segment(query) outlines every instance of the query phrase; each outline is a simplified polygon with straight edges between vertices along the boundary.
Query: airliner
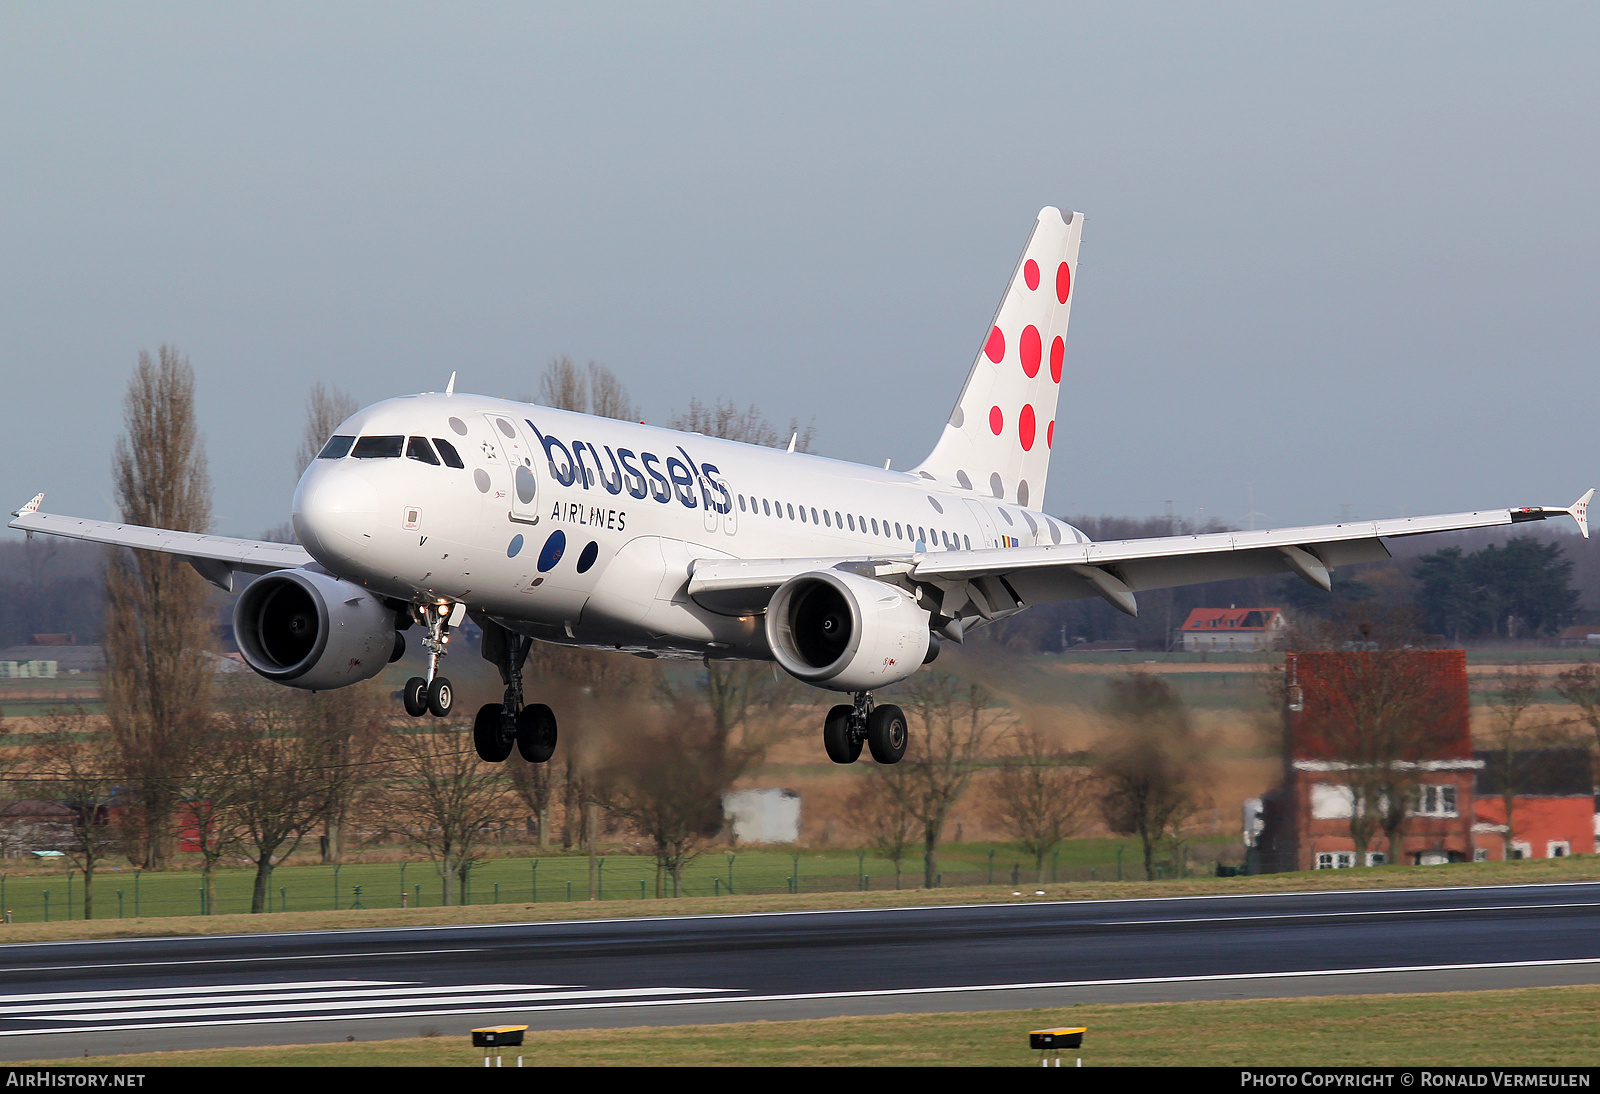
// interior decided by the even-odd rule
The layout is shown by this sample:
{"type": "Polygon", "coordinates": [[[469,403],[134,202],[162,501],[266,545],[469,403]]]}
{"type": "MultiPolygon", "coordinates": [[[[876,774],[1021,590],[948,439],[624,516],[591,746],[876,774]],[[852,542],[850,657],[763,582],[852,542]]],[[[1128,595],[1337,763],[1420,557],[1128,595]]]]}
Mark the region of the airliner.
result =
{"type": "Polygon", "coordinates": [[[81,519],[40,512],[43,493],[13,514],[12,528],[183,556],[211,583],[232,592],[236,574],[256,575],[239,595],[233,618],[238,647],[248,667],[271,681],[316,692],[372,678],[406,651],[404,632],[418,627],[429,667],[402,690],[408,715],[450,716],[454,692],[440,669],[452,631],[470,617],[482,630],[481,654],[500,671],[504,700],[476,711],[474,745],[484,761],[503,761],[514,747],[531,762],[548,761],[558,741],[555,713],[545,704],[524,702],[522,670],[534,640],[655,658],[770,660],[800,681],[842,693],[823,721],[823,748],[835,763],[853,763],[866,745],[876,763],[896,764],[908,745],[907,719],[898,705],[874,703],[873,692],[906,679],[972,630],[1044,602],[1097,596],[1132,616],[1140,591],[1254,575],[1291,573],[1326,591],[1334,568],[1389,558],[1384,539],[1572,516],[1585,536],[1591,489],[1569,507],[1530,507],[1259,531],[1217,533],[1099,543],[1043,511],[1084,217],[1047,206],[1033,228],[942,433],[922,464],[901,472],[710,437],[454,391],[403,396],[371,405],[342,422],[298,482],[291,512],[299,544],[263,542],[81,519]]]}

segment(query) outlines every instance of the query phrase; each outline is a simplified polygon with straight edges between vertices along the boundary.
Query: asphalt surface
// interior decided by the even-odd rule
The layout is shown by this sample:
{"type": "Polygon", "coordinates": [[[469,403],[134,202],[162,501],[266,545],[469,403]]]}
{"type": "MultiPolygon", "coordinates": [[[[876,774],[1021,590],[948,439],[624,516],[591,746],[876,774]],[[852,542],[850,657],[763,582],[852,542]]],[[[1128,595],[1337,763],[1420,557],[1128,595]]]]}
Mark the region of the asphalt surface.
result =
{"type": "Polygon", "coordinates": [[[1082,1003],[1476,989],[1600,982],[1600,883],[999,905],[591,921],[0,946],[0,1058],[9,1060],[179,1048],[463,1034],[475,1026],[508,1022],[540,1029],[635,1026],[889,1013],[1021,1008],[1082,1003]]]}

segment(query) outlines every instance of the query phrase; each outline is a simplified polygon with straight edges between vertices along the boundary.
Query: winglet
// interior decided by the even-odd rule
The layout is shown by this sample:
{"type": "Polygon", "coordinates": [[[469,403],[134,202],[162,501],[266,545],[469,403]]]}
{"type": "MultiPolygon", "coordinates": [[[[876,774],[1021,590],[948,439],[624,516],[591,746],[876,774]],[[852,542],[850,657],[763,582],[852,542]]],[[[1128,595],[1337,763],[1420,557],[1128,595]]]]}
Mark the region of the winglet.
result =
{"type": "Polygon", "coordinates": [[[10,514],[14,517],[19,517],[36,512],[39,508],[45,496],[42,491],[33,497],[29,502],[20,509],[10,514]]]}
{"type": "Polygon", "coordinates": [[[1589,533],[1587,518],[1587,508],[1595,492],[1592,487],[1582,495],[1569,509],[1565,510],[1576,522],[1583,537],[1588,539],[1589,533]]]}

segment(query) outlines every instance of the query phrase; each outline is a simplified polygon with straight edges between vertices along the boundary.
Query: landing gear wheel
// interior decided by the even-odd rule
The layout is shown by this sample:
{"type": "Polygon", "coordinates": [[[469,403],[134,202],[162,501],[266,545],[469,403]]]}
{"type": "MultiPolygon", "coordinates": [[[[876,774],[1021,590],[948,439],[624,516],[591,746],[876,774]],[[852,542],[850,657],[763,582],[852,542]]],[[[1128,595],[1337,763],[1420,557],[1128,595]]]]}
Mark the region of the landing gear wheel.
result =
{"type": "Polygon", "coordinates": [[[438,717],[448,717],[453,707],[453,688],[448,679],[443,677],[437,677],[427,686],[426,701],[428,711],[438,717]]]}
{"type": "Polygon", "coordinates": [[[851,716],[854,708],[847,703],[832,707],[826,716],[823,733],[823,741],[827,754],[832,761],[839,764],[855,763],[862,749],[862,741],[851,732],[851,716]]]}
{"type": "Polygon", "coordinates": [[[484,762],[496,763],[504,761],[509,755],[512,745],[503,732],[503,708],[501,704],[486,704],[478,710],[474,724],[474,742],[477,753],[484,762]]]}
{"type": "Polygon", "coordinates": [[[427,681],[421,677],[414,677],[407,680],[402,692],[402,701],[407,714],[413,717],[419,717],[427,713],[427,681]]]}
{"type": "Polygon", "coordinates": [[[516,719],[516,745],[523,758],[531,763],[545,763],[553,756],[557,742],[557,724],[552,709],[543,704],[533,704],[520,711],[516,719]]]}
{"type": "Polygon", "coordinates": [[[874,708],[867,720],[867,742],[874,760],[881,765],[892,765],[898,763],[905,753],[908,741],[908,732],[906,719],[901,708],[892,704],[885,704],[874,708]]]}

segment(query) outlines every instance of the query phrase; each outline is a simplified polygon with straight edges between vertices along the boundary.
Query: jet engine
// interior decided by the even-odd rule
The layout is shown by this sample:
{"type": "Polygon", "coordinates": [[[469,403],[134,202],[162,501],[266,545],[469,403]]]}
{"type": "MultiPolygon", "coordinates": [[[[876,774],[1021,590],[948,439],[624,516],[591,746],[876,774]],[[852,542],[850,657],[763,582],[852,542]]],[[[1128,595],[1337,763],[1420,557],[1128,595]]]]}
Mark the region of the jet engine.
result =
{"type": "Polygon", "coordinates": [[[271,572],[250,584],[237,601],[233,619],[236,642],[247,665],[263,677],[282,684],[315,691],[337,688],[371,678],[404,653],[404,639],[397,630],[394,612],[377,596],[358,585],[304,568],[271,572]]]}
{"type": "Polygon", "coordinates": [[[817,571],[793,577],[775,591],[766,613],[765,628],[769,645],[779,665],[795,677],[824,688],[845,692],[865,691],[886,686],[911,676],[923,663],[930,646],[929,614],[905,591],[872,578],[839,571],[817,571]]]}

